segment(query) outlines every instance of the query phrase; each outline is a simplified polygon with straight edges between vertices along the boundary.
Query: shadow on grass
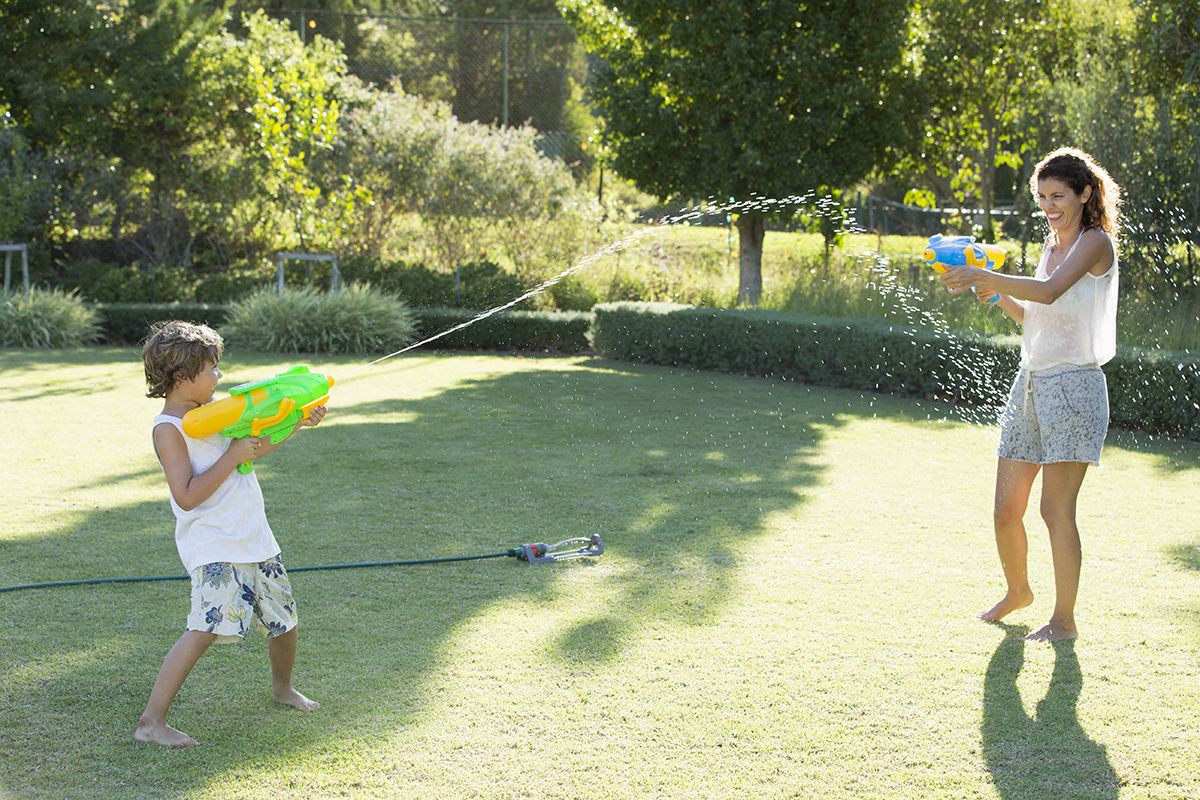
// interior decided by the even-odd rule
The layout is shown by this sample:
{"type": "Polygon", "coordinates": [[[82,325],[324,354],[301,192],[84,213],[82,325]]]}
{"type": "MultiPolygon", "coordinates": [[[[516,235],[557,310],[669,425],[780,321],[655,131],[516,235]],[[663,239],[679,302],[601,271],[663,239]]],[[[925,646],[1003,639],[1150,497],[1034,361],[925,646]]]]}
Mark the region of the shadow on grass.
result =
{"type": "Polygon", "coordinates": [[[985,676],[981,733],[984,759],[999,796],[1007,800],[1040,800],[1044,798],[1096,800],[1117,799],[1121,782],[1108,759],[1105,747],[1090,739],[1078,721],[1077,706],[1083,685],[1082,672],[1072,640],[1054,642],[1055,663],[1045,697],[1037,703],[1035,716],[1027,715],[1017,683],[1024,664],[1027,628],[1000,624],[1006,634],[991,658],[985,676]]]}
{"type": "MultiPolygon", "coordinates": [[[[180,632],[187,605],[186,582],[41,590],[5,596],[0,618],[11,666],[0,674],[0,752],[12,789],[34,788],[48,796],[183,796],[277,756],[316,758],[395,735],[438,704],[430,678],[454,657],[457,633],[495,604],[569,606],[573,575],[606,582],[604,604],[579,610],[578,620],[557,626],[548,655],[564,665],[611,662],[658,625],[702,625],[722,613],[743,548],[764,530],[764,516],[798,509],[821,468],[814,463],[825,429],[840,424],[823,391],[725,376],[597,361],[584,369],[528,366],[461,381],[434,395],[335,406],[327,425],[302,435],[258,466],[269,516],[289,566],[456,556],[499,551],[523,543],[602,534],[605,558],[534,567],[512,561],[302,573],[293,578],[302,622],[296,686],[324,703],[319,714],[301,715],[271,704],[266,649],[260,641],[210,650],[195,668],[171,712],[176,725],[206,743],[202,756],[134,745],[130,736],[163,657],[180,632]],[[102,765],[94,775],[81,764],[102,765]]],[[[49,565],[92,534],[105,544],[105,573],[154,574],[148,564],[170,563],[167,574],[179,572],[162,503],[139,503],[119,510],[131,533],[121,542],[103,509],[80,511],[79,520],[31,544],[49,565]]],[[[839,413],[874,414],[856,395],[838,393],[839,413]]],[[[22,580],[60,579],[22,574],[22,580]]],[[[70,557],[73,572],[87,567],[70,557]]]]}
{"type": "Polygon", "coordinates": [[[1188,544],[1190,545],[1179,545],[1171,548],[1168,553],[1173,563],[1186,569],[1193,571],[1200,571],[1200,545],[1188,544]]]}
{"type": "Polygon", "coordinates": [[[1165,473],[1180,473],[1200,468],[1200,442],[1150,434],[1124,429],[1110,428],[1105,444],[1105,448],[1118,448],[1153,457],[1156,468],[1165,473]]]}

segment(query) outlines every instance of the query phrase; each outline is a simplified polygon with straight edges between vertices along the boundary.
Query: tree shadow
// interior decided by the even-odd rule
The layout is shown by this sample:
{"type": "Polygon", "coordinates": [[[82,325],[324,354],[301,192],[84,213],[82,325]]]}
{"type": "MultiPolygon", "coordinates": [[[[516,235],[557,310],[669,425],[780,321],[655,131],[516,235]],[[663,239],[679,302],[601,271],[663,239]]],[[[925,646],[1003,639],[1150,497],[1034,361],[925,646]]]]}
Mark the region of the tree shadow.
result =
{"type": "Polygon", "coordinates": [[[1110,762],[1105,747],[1091,739],[1078,721],[1077,706],[1084,682],[1073,640],[1053,642],[1054,666],[1045,697],[1037,703],[1035,716],[1027,715],[1017,683],[1025,661],[1026,627],[999,624],[1006,634],[989,662],[985,677],[981,731],[984,760],[1000,797],[1010,800],[1040,800],[1044,798],[1092,800],[1117,799],[1121,782],[1110,762]]]}
{"type": "MultiPolygon", "coordinates": [[[[326,426],[303,435],[256,466],[273,526],[289,567],[469,555],[600,532],[607,552],[603,559],[534,567],[502,562],[311,572],[294,576],[302,627],[297,687],[326,702],[318,715],[302,715],[275,708],[269,699],[266,647],[258,640],[209,652],[197,665],[172,711],[181,728],[207,744],[202,758],[132,745],[131,734],[163,655],[180,632],[187,605],[186,582],[39,590],[5,595],[0,614],[10,666],[0,672],[0,751],[15,786],[88,793],[89,780],[57,768],[69,752],[103,768],[97,786],[152,787],[155,796],[183,796],[221,776],[262,763],[240,743],[248,730],[297,757],[388,737],[428,713],[439,689],[430,679],[450,663],[461,627],[497,603],[550,604],[570,597],[573,576],[605,581],[607,602],[555,627],[549,643],[530,637],[565,666],[611,662],[661,625],[702,625],[718,616],[729,600],[742,549],[763,532],[766,516],[798,508],[821,471],[817,460],[825,430],[839,424],[820,393],[778,384],[770,392],[737,377],[599,361],[586,370],[532,366],[454,382],[432,395],[337,403],[326,426]],[[369,714],[358,702],[338,703],[337,696],[371,697],[369,714]]],[[[70,575],[25,573],[25,563],[12,565],[22,582],[119,574],[178,573],[165,497],[160,501],[90,511],[23,546],[32,564],[69,566],[70,575]],[[70,551],[89,535],[105,543],[103,572],[70,551]]],[[[848,394],[849,413],[871,413],[848,394]]],[[[129,469],[128,481],[145,481],[145,469],[129,469]]]]}
{"type": "Polygon", "coordinates": [[[1105,448],[1118,448],[1132,452],[1153,456],[1155,468],[1164,473],[1181,473],[1200,468],[1200,442],[1152,434],[1126,429],[1110,428],[1105,444],[1105,448]]]}
{"type": "Polygon", "coordinates": [[[1168,553],[1172,562],[1179,566],[1192,571],[1196,571],[1200,572],[1200,545],[1190,544],[1186,545],[1178,545],[1171,548],[1168,553]]]}

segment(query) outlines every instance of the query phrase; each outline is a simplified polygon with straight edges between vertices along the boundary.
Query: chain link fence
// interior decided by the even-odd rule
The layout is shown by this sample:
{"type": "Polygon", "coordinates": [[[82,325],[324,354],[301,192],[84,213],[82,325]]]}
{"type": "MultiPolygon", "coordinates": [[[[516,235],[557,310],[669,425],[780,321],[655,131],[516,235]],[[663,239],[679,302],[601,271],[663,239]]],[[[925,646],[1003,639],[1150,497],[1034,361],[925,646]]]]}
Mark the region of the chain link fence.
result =
{"type": "Polygon", "coordinates": [[[397,87],[408,93],[449,103],[457,119],[506,126],[530,125],[540,133],[539,147],[548,155],[575,162],[585,155],[579,146],[592,131],[583,129],[591,119],[571,115],[588,77],[588,56],[571,27],[562,20],[441,19],[304,10],[269,11],[267,15],[287,22],[307,42],[317,35],[342,43],[349,73],[378,88],[397,87]]]}

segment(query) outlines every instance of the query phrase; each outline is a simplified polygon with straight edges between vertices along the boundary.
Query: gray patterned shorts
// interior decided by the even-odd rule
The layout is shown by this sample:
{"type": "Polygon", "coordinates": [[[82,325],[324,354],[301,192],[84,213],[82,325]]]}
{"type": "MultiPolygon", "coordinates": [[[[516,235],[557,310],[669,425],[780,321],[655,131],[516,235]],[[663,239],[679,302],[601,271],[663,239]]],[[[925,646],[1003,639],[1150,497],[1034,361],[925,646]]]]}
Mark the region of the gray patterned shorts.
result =
{"type": "Polygon", "coordinates": [[[1065,364],[1033,372],[1023,369],[1018,373],[1000,420],[1001,431],[996,453],[1001,458],[1034,463],[1079,462],[1098,465],[1109,422],[1109,408],[1106,378],[1100,367],[1065,364]]]}
{"type": "Polygon", "coordinates": [[[269,638],[288,632],[297,625],[296,609],[288,578],[280,558],[277,554],[269,560],[255,564],[218,562],[197,567],[191,574],[192,585],[191,604],[186,629],[217,634],[217,644],[243,641],[251,624],[269,638]]]}

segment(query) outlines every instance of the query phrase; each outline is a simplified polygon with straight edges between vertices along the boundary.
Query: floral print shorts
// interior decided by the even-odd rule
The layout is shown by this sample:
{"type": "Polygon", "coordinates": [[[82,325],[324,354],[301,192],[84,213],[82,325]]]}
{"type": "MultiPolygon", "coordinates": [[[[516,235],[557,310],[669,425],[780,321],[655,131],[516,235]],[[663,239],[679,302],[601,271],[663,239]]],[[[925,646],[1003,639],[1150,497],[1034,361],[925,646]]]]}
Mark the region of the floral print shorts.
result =
{"type": "Polygon", "coordinates": [[[1000,418],[1000,438],[996,453],[1001,458],[1043,464],[1061,462],[1080,462],[1098,465],[1109,423],[1109,407],[1106,378],[1099,366],[1080,366],[1065,364],[1033,372],[1023,369],[1017,375],[1006,407],[1000,418]]]}
{"type": "Polygon", "coordinates": [[[289,581],[280,556],[255,564],[216,562],[196,568],[191,574],[191,607],[187,621],[187,630],[205,631],[217,635],[216,643],[238,642],[245,639],[250,622],[269,638],[288,632],[297,625],[297,615],[289,581]]]}

